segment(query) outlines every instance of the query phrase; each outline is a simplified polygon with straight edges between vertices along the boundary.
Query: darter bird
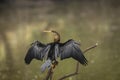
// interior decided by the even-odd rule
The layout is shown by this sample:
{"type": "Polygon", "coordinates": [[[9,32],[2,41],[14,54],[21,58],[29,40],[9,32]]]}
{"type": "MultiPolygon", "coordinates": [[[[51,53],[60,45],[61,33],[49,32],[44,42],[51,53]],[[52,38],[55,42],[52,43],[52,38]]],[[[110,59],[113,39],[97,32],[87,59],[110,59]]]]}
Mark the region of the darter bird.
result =
{"type": "Polygon", "coordinates": [[[57,32],[53,30],[49,30],[51,31],[43,31],[46,32],[53,33],[54,37],[54,41],[50,43],[46,44],[41,43],[40,41],[35,41],[35,42],[31,44],[31,46],[28,51],[25,57],[25,62],[26,64],[30,64],[30,62],[34,59],[41,60],[41,62],[44,58],[46,60],[44,64],[41,67],[41,72],[44,72],[46,69],[47,68],[49,69],[52,64],[54,63],[58,64],[57,58],[60,57],[61,61],[62,60],[69,58],[72,58],[78,61],[83,65],[87,65],[88,61],[87,60],[83,54],[79,47],[80,45],[80,44],[72,39],[70,39],[64,43],[60,43],[60,34],[57,32]]]}

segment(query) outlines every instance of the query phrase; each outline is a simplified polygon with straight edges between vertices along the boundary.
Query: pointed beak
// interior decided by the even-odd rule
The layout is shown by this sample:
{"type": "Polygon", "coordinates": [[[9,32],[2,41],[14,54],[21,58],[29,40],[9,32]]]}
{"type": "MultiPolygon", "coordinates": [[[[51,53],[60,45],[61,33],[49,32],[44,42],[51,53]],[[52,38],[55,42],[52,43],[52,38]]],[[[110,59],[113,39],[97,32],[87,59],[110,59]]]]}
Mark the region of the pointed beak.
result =
{"type": "Polygon", "coordinates": [[[48,33],[53,31],[49,31],[46,30],[42,32],[47,32],[48,33]]]}

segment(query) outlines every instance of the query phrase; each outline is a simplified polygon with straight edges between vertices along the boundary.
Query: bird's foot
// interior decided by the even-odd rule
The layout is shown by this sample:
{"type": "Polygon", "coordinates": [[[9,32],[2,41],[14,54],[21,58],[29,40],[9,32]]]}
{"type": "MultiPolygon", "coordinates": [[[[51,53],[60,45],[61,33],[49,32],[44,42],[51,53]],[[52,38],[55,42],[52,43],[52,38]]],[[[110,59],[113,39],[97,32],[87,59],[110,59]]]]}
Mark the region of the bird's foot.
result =
{"type": "Polygon", "coordinates": [[[51,66],[53,69],[57,66],[55,65],[58,65],[58,61],[54,61],[51,66]]]}

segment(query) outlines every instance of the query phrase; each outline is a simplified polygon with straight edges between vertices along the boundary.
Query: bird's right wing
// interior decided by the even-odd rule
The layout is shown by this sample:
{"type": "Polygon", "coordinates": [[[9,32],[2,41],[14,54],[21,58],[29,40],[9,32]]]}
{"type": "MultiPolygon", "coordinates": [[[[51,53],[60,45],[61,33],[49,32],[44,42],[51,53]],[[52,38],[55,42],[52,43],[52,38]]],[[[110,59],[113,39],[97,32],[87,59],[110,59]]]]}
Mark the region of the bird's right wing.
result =
{"type": "Polygon", "coordinates": [[[36,41],[35,42],[31,44],[31,46],[28,51],[25,57],[25,63],[27,64],[31,64],[29,63],[33,60],[32,59],[44,60],[42,59],[46,56],[50,49],[50,45],[46,45],[41,43],[42,42],[36,41]]]}
{"type": "Polygon", "coordinates": [[[60,45],[60,54],[61,60],[66,59],[71,57],[78,61],[83,65],[86,65],[87,64],[87,60],[83,54],[79,47],[80,44],[71,39],[72,40],[69,40],[66,42],[60,45]]]}

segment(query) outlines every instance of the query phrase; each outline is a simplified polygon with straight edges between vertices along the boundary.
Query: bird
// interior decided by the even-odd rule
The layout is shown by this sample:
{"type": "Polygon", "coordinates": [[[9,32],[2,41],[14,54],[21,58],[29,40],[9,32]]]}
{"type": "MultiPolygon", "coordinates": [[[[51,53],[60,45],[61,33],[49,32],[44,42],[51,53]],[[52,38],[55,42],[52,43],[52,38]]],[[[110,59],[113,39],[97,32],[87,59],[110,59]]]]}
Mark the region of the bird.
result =
{"type": "Polygon", "coordinates": [[[42,32],[52,33],[54,37],[53,42],[45,44],[39,41],[36,41],[32,43],[26,54],[25,59],[24,59],[26,64],[30,64],[33,59],[41,60],[41,61],[45,60],[45,64],[44,62],[41,66],[41,72],[44,72],[47,68],[49,69],[53,63],[58,64],[57,58],[60,58],[62,60],[70,58],[72,58],[79,62],[80,63],[85,66],[89,63],[88,62],[80,48],[80,43],[75,41],[76,40],[70,39],[63,43],[60,42],[61,38],[60,34],[57,31],[53,30],[46,30],[42,32]]]}

